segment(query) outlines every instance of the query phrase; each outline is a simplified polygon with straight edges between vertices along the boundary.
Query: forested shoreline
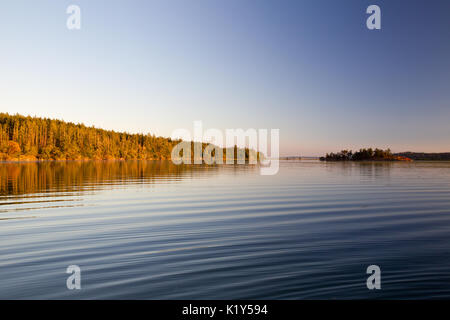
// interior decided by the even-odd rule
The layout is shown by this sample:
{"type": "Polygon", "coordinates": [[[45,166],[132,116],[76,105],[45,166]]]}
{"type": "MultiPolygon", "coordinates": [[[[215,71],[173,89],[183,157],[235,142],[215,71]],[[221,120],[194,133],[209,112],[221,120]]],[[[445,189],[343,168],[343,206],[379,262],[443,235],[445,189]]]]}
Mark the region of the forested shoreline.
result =
{"type": "Polygon", "coordinates": [[[165,138],[152,135],[122,133],[109,130],[105,130],[74,123],[51,119],[1,113],[0,118],[0,160],[81,160],[94,159],[98,160],[119,159],[170,159],[170,154],[173,146],[180,142],[165,138]]]}
{"type": "MultiPolygon", "coordinates": [[[[0,113],[0,160],[5,161],[67,160],[170,160],[172,150],[180,141],[148,134],[133,134],[108,130],[52,119],[18,115],[10,115],[6,113],[0,113]]],[[[237,148],[230,148],[229,152],[234,152],[236,160],[237,148]]],[[[245,156],[248,160],[250,150],[245,149],[245,156]]],[[[227,149],[222,149],[225,158],[227,149]]],[[[202,143],[202,150],[208,145],[202,143]]],[[[195,145],[192,141],[192,151],[195,145]]]]}

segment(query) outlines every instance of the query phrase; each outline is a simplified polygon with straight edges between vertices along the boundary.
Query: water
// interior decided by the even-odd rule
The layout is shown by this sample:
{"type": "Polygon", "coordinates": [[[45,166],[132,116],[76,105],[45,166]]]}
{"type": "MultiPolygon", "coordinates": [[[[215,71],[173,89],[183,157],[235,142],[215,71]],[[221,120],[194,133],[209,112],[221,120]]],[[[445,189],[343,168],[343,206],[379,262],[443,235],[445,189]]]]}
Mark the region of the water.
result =
{"type": "Polygon", "coordinates": [[[258,168],[251,166],[179,167],[167,162],[92,162],[0,164],[0,299],[336,299],[385,298],[389,299],[450,298],[450,163],[440,162],[389,163],[324,163],[313,161],[281,162],[280,172],[275,176],[260,176],[258,168]],[[81,290],[67,290],[66,285],[66,267],[74,264],[81,267],[81,290]],[[381,290],[368,290],[366,286],[366,267],[373,264],[381,267],[381,290]]]}

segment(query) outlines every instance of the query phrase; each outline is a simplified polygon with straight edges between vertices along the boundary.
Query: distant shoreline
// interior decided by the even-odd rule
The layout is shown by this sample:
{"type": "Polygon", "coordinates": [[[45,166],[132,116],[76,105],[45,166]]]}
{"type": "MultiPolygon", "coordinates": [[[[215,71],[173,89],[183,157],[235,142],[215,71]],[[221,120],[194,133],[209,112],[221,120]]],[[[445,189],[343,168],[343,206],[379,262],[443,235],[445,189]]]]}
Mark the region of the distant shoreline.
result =
{"type": "Polygon", "coordinates": [[[376,148],[376,149],[369,148],[367,149],[361,149],[358,151],[354,152],[346,150],[343,150],[337,153],[332,153],[328,154],[324,157],[319,158],[322,161],[450,161],[450,152],[436,153],[414,152],[409,152],[392,153],[390,149],[384,150],[376,148]]]}
{"type": "MultiPolygon", "coordinates": [[[[167,161],[171,161],[171,159],[56,159],[58,160],[50,159],[37,159],[33,160],[15,159],[10,159],[8,160],[0,160],[0,164],[13,164],[40,163],[51,163],[74,162],[117,162],[146,161],[150,162],[167,161]]],[[[341,160],[322,160],[318,157],[297,157],[293,158],[287,157],[281,157],[277,159],[280,161],[306,161],[329,162],[354,162],[358,163],[381,162],[387,163],[390,162],[450,162],[450,159],[423,159],[406,161],[398,160],[385,160],[381,159],[365,160],[349,160],[345,161],[341,160]]],[[[275,159],[269,158],[266,160],[273,160],[275,159]]],[[[193,164],[183,164],[186,165],[195,165],[193,164]]]]}

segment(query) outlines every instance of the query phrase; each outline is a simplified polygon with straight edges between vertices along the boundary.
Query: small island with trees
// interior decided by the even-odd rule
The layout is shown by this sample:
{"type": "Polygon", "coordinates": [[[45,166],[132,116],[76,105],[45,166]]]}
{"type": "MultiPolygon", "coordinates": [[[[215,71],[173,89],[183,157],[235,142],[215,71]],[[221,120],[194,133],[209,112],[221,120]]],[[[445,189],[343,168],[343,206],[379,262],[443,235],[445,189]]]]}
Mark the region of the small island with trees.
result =
{"type": "Polygon", "coordinates": [[[412,161],[412,159],[404,156],[393,154],[390,149],[383,150],[376,148],[375,149],[369,148],[365,148],[358,151],[354,152],[350,150],[343,150],[337,153],[327,153],[325,157],[320,158],[321,161],[412,161]]]}

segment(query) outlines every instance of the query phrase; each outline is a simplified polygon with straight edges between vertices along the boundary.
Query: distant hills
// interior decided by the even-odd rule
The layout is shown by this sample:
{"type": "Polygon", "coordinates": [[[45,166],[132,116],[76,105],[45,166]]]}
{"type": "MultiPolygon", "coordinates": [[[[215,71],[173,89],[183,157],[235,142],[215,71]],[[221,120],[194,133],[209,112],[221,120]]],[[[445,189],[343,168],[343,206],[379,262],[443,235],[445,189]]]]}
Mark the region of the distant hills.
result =
{"type": "Polygon", "coordinates": [[[440,161],[450,161],[450,152],[442,153],[433,153],[413,152],[403,152],[399,153],[396,153],[395,155],[409,158],[413,160],[421,160],[440,161]]]}

